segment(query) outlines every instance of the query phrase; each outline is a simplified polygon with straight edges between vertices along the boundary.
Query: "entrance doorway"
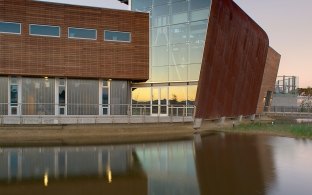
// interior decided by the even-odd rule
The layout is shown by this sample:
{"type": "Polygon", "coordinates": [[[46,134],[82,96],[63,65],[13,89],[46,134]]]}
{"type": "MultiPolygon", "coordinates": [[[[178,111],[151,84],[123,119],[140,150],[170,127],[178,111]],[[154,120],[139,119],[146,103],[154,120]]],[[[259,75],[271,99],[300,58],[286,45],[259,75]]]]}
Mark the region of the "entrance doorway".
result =
{"type": "Polygon", "coordinates": [[[151,115],[156,116],[168,116],[168,87],[153,87],[152,90],[152,98],[151,103],[152,107],[151,111],[151,115]]]}

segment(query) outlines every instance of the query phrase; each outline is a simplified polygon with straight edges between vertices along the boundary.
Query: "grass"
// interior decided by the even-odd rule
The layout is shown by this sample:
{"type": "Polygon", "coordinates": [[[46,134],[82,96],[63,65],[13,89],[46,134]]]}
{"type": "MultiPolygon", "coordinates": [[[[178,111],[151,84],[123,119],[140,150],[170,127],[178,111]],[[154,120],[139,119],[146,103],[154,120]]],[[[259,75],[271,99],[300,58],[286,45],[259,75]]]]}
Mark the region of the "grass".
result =
{"type": "Polygon", "coordinates": [[[255,123],[249,124],[241,124],[231,128],[226,129],[226,131],[236,132],[251,133],[258,133],[274,135],[286,136],[290,137],[303,138],[308,138],[312,139],[312,124],[305,124],[285,123],[276,123],[272,125],[272,124],[256,122],[255,123]]]}

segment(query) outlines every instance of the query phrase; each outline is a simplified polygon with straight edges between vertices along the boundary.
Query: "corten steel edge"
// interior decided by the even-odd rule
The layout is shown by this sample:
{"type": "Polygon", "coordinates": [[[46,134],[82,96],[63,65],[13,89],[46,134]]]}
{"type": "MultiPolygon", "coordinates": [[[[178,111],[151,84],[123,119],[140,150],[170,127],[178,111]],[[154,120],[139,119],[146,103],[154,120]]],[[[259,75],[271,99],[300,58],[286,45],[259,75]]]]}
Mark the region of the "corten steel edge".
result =
{"type": "Polygon", "coordinates": [[[195,117],[199,119],[213,119],[221,117],[233,117],[242,115],[246,116],[255,114],[257,107],[268,50],[269,44],[269,40],[267,35],[264,30],[259,27],[243,10],[231,0],[213,0],[212,3],[205,46],[196,99],[196,110],[195,117]]]}
{"type": "Polygon", "coordinates": [[[261,113],[264,111],[268,111],[271,105],[271,101],[275,87],[275,83],[277,76],[280,62],[281,58],[281,55],[273,49],[274,48],[269,47],[265,68],[262,81],[261,90],[258,102],[257,111],[257,113],[261,113]],[[267,110],[264,110],[266,100],[267,102],[268,100],[267,110]]]}
{"type": "Polygon", "coordinates": [[[120,79],[124,80],[144,81],[149,78],[149,14],[124,10],[118,10],[61,4],[28,0],[0,0],[0,21],[17,22],[22,24],[22,35],[0,34],[0,75],[31,76],[39,76],[88,78],[120,79]],[[33,36],[29,35],[29,24],[61,26],[61,34],[59,38],[51,37],[33,36]],[[68,27],[72,27],[93,29],[97,29],[97,40],[90,40],[72,39],[68,38],[68,27]],[[104,30],[131,32],[131,42],[114,42],[104,41],[104,30]]]}

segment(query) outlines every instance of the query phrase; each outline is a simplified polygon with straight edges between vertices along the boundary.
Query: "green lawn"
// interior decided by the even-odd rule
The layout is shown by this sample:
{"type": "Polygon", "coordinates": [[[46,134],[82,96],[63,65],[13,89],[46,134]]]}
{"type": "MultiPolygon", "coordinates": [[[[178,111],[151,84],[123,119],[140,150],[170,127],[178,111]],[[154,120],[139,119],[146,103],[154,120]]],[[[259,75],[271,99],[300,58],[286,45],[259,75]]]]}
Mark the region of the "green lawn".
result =
{"type": "Polygon", "coordinates": [[[302,124],[282,123],[276,123],[272,125],[273,124],[254,122],[256,123],[248,124],[242,124],[235,126],[236,127],[226,129],[226,131],[231,131],[249,133],[259,133],[270,134],[286,136],[292,137],[305,138],[312,138],[312,124],[302,124]]]}

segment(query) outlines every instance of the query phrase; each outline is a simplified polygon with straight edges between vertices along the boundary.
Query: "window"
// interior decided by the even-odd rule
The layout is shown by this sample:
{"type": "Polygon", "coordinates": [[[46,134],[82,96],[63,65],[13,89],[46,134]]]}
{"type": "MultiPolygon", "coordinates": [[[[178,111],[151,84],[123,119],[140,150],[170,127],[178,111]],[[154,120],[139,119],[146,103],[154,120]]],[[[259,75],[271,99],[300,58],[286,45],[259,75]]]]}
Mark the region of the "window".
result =
{"type": "Polygon", "coordinates": [[[100,114],[105,115],[109,115],[109,87],[108,81],[103,80],[102,83],[102,87],[101,85],[102,90],[102,94],[101,98],[100,102],[101,100],[102,106],[99,108],[102,109],[102,113],[100,114]]]}
{"type": "Polygon", "coordinates": [[[58,37],[60,37],[60,27],[58,26],[39,25],[31,24],[29,27],[29,29],[30,35],[41,36],[58,37]]]}
{"type": "Polygon", "coordinates": [[[21,25],[20,23],[6,22],[0,22],[0,33],[16,34],[21,34],[21,25]]]}
{"type": "Polygon", "coordinates": [[[82,39],[87,39],[96,40],[97,38],[97,31],[94,29],[75,28],[70,27],[69,29],[68,27],[68,36],[69,38],[82,39]]]}
{"type": "Polygon", "coordinates": [[[105,41],[112,41],[127,42],[131,42],[131,34],[130,32],[126,32],[114,31],[105,30],[104,33],[104,37],[105,41]]]}

